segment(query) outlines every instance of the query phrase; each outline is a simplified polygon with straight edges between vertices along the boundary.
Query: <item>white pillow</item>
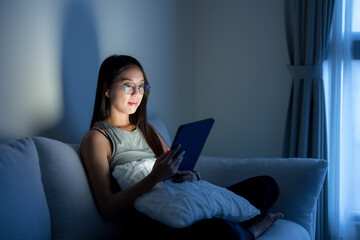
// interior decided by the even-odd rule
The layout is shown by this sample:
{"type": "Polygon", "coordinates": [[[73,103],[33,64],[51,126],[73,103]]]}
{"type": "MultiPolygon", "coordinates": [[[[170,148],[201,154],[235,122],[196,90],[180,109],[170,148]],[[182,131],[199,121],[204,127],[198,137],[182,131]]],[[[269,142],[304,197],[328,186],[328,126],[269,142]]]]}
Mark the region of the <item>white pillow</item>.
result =
{"type": "MultiPolygon", "coordinates": [[[[199,220],[209,218],[221,218],[226,219],[232,222],[242,222],[260,214],[260,211],[250,204],[247,200],[236,194],[224,188],[217,186],[205,181],[174,183],[170,180],[159,183],[156,188],[149,192],[144,194],[136,200],[134,206],[137,210],[162,223],[174,228],[181,228],[189,226],[199,220]]],[[[116,179],[122,190],[136,183],[150,173],[156,158],[149,158],[138,161],[128,163],[116,166],[112,174],[116,179]]]]}

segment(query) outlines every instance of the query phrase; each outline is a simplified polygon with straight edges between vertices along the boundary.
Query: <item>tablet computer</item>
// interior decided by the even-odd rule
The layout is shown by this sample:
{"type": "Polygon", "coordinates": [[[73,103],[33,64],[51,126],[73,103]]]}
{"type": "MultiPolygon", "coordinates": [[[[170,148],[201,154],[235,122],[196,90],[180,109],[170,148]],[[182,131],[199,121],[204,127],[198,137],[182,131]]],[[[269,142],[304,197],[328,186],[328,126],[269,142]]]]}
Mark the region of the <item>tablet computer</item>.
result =
{"type": "Polygon", "coordinates": [[[181,144],[181,146],[178,152],[185,151],[183,159],[179,166],[178,170],[193,170],[194,167],[198,159],[208,137],[212,127],[214,123],[214,119],[210,118],[206,119],[181,125],[178,129],[171,147],[173,149],[176,145],[181,144]]]}

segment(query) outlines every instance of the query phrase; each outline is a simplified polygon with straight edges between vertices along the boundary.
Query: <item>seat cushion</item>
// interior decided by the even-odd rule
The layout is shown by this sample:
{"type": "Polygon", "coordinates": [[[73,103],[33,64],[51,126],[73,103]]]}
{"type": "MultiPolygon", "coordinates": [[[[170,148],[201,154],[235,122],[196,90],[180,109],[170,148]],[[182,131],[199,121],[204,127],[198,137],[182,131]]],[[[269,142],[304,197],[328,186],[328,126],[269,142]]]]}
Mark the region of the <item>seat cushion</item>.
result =
{"type": "Polygon", "coordinates": [[[41,179],[38,156],[35,146],[32,140],[28,138],[24,138],[19,140],[14,140],[0,145],[0,239],[51,239],[51,227],[50,216],[41,179]]]}
{"type": "Polygon", "coordinates": [[[78,145],[71,146],[55,140],[40,137],[33,138],[38,152],[44,187],[51,215],[53,239],[108,239],[118,235],[122,232],[122,225],[120,219],[115,219],[111,221],[104,221],[101,217],[96,207],[91,191],[86,174],[79,156],[78,145]]]}
{"type": "Polygon", "coordinates": [[[272,240],[276,239],[277,240],[310,240],[310,237],[307,231],[300,225],[294,222],[283,219],[279,219],[257,240],[272,240]]]}

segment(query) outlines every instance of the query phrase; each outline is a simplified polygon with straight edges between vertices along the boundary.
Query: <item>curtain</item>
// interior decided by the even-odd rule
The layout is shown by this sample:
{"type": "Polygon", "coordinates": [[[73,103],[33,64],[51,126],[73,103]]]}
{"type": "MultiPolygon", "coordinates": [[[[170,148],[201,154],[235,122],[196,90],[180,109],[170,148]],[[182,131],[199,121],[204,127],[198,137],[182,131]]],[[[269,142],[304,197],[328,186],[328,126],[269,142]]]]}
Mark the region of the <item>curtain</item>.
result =
{"type": "MultiPolygon", "coordinates": [[[[318,158],[327,159],[327,148],[325,102],[323,76],[323,69],[322,65],[324,60],[331,26],[333,9],[335,0],[294,0],[290,1],[284,1],[285,13],[285,26],[288,50],[290,61],[288,68],[293,81],[286,125],[283,149],[283,157],[318,158]]],[[[318,201],[316,218],[314,215],[314,220],[317,219],[316,235],[316,239],[327,239],[327,225],[323,223],[327,218],[327,205],[324,191],[322,191],[318,201]]],[[[315,231],[309,234],[314,239],[315,231]]]]}
{"type": "Polygon", "coordinates": [[[328,191],[329,207],[329,219],[330,239],[339,240],[351,240],[360,239],[360,179],[359,175],[360,169],[360,117],[359,113],[360,105],[360,63],[359,48],[356,52],[356,46],[360,41],[360,1],[356,0],[337,0],[334,15],[334,22],[332,32],[330,37],[329,54],[327,59],[324,63],[324,76],[328,119],[329,153],[328,191]]]}

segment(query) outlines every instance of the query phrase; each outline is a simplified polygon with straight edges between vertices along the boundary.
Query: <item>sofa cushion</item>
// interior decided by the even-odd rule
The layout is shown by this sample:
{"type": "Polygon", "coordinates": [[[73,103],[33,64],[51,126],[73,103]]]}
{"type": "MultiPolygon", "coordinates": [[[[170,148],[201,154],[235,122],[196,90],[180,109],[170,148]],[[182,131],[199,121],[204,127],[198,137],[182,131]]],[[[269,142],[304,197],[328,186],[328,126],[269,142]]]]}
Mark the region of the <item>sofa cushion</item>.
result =
{"type": "Polygon", "coordinates": [[[310,240],[310,238],[309,234],[303,227],[296,223],[283,219],[279,219],[257,240],[291,240],[310,240]]]}
{"type": "Polygon", "coordinates": [[[51,216],[53,239],[106,239],[114,237],[122,232],[121,223],[120,219],[115,219],[111,221],[104,221],[101,217],[96,207],[81,160],[79,157],[78,145],[71,146],[55,140],[40,137],[33,138],[38,151],[43,182],[51,216]]]}
{"type": "Polygon", "coordinates": [[[32,140],[28,138],[24,138],[19,140],[14,140],[0,145],[0,239],[51,239],[51,227],[49,211],[42,183],[37,152],[34,144],[32,140]]]}

